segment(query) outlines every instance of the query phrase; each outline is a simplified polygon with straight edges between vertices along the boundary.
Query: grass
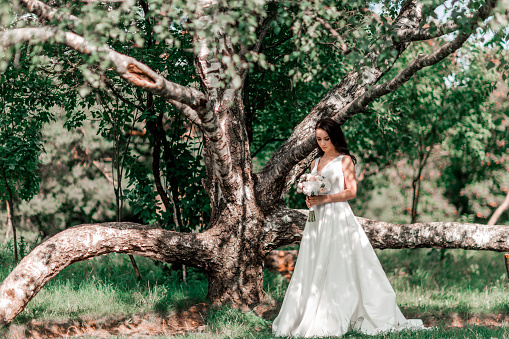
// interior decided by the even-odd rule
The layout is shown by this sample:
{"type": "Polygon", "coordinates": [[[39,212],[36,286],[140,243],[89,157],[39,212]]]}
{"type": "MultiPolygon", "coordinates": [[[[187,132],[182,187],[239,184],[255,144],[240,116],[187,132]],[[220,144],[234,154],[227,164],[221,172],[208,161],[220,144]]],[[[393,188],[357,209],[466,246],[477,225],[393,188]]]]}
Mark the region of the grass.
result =
{"type": "MultiPolygon", "coordinates": [[[[74,319],[84,317],[101,317],[113,314],[127,314],[153,312],[164,315],[176,309],[185,308],[205,300],[207,289],[207,283],[204,275],[193,269],[189,269],[188,284],[183,284],[178,277],[177,272],[169,270],[169,265],[155,262],[143,257],[136,257],[142,278],[141,282],[137,281],[128,256],[114,253],[73,264],[65,269],[46,285],[27,306],[25,310],[15,319],[15,323],[23,323],[32,319],[74,319]]],[[[0,280],[3,280],[12,269],[12,265],[0,267],[0,280]]],[[[2,257],[2,252],[0,252],[0,265],[2,257]]],[[[3,257],[7,255],[4,250],[3,257]]]]}
{"type": "MultiPolygon", "coordinates": [[[[141,283],[136,280],[127,255],[110,254],[70,265],[44,287],[21,314],[15,319],[15,323],[22,324],[32,320],[94,318],[123,314],[137,314],[151,312],[165,315],[177,309],[183,309],[206,300],[207,286],[205,275],[195,270],[189,269],[187,285],[183,283],[169,265],[157,263],[145,258],[136,257],[143,279],[141,283]]],[[[419,249],[415,250],[376,250],[390,281],[397,293],[399,306],[407,317],[432,317],[444,319],[456,314],[467,316],[474,314],[509,313],[509,293],[503,254],[479,251],[419,249]]],[[[184,335],[176,338],[272,338],[271,325],[274,315],[268,319],[263,319],[250,312],[244,313],[225,306],[218,309],[210,309],[207,316],[207,332],[184,335]]],[[[453,329],[445,328],[445,320],[436,329],[414,333],[404,332],[383,335],[379,338],[509,338],[509,327],[494,328],[475,326],[453,329]]],[[[287,286],[286,280],[277,273],[266,271],[264,278],[264,290],[279,306],[282,302],[287,286]]],[[[5,248],[0,248],[0,277],[2,281],[12,269],[10,252],[5,248]]],[[[372,338],[358,333],[348,333],[344,338],[372,338]]]]}
{"type": "Polygon", "coordinates": [[[509,288],[505,266],[504,255],[499,253],[480,251],[421,249],[419,250],[390,250],[378,251],[380,260],[394,288],[397,292],[398,301],[405,314],[434,315],[445,315],[453,313],[468,314],[505,313],[509,311],[509,288]]]}

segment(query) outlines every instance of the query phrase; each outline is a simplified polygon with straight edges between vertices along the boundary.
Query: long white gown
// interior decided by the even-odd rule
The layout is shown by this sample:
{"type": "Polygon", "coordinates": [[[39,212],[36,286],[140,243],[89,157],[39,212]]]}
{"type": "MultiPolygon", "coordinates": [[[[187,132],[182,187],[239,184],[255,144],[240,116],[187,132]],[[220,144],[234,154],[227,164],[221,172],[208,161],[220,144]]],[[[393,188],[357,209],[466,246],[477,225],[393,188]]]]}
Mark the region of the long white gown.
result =
{"type": "MultiPolygon", "coordinates": [[[[406,328],[424,328],[421,319],[406,320],[396,303],[396,296],[368,239],[347,202],[333,202],[315,206],[316,221],[306,223],[302,238],[297,262],[280,311],[272,326],[275,336],[319,337],[328,336],[342,336],[350,329],[373,335],[378,333],[406,328]]],[[[342,169],[342,160],[344,155],[340,155],[325,165],[321,174],[331,182],[331,190],[328,194],[334,194],[344,190],[344,177],[342,169]]],[[[312,172],[316,173],[318,160],[312,172]]]]}

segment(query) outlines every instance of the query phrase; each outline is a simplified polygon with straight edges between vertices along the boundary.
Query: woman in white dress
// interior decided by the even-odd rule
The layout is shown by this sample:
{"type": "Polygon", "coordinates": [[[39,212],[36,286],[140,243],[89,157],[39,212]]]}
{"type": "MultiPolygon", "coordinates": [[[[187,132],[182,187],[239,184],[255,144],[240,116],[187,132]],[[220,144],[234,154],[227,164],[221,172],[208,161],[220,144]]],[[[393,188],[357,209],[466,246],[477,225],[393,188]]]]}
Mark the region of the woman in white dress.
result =
{"type": "Polygon", "coordinates": [[[365,233],[356,219],[347,201],[355,197],[357,188],[354,169],[355,159],[350,153],[339,124],[328,118],[319,121],[316,126],[315,133],[321,156],[312,162],[311,171],[328,179],[331,184],[331,190],[326,194],[306,198],[307,207],[315,206],[315,221],[306,223],[302,238],[297,262],[279,314],[273,323],[273,332],[277,336],[321,337],[326,336],[342,336],[350,329],[369,334],[375,334],[407,328],[423,328],[422,320],[406,320],[396,303],[396,296],[365,233]]]}

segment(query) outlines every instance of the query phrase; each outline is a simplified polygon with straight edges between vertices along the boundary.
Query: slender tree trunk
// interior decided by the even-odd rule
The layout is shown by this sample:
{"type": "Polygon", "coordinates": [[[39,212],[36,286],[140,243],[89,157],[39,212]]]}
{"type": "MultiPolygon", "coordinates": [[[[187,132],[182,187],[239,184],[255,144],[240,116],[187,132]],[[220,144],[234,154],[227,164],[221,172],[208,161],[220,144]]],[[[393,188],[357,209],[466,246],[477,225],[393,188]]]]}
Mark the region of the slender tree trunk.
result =
{"type": "Polygon", "coordinates": [[[8,217],[6,228],[6,232],[4,242],[5,245],[7,243],[10,235],[11,229],[12,227],[10,222],[10,218],[8,217]]]}
{"type": "Polygon", "coordinates": [[[420,156],[418,169],[417,174],[414,178],[412,184],[412,200],[411,219],[411,223],[416,223],[418,214],[417,212],[420,195],[420,189],[422,178],[421,180],[423,170],[426,165],[432,150],[433,144],[429,146],[429,150],[424,154],[420,156]]]}
{"type": "Polygon", "coordinates": [[[488,225],[494,225],[497,223],[498,219],[507,208],[509,208],[509,191],[505,199],[502,203],[495,211],[491,217],[488,222],[488,225]]]}
{"type": "MultiPolygon", "coordinates": [[[[117,126],[118,121],[113,119],[108,113],[108,117],[113,127],[114,133],[114,148],[115,146],[113,163],[112,174],[116,171],[117,182],[115,186],[115,180],[112,182],[114,190],[115,195],[116,207],[116,221],[121,223],[122,219],[123,200],[122,183],[122,166],[120,162],[120,138],[122,134],[118,133],[117,126]]],[[[134,270],[137,280],[141,282],[141,276],[136,262],[133,256],[129,253],[129,258],[134,270]]],[[[131,137],[129,134],[129,138],[131,137]]]]}
{"type": "Polygon", "coordinates": [[[16,228],[14,220],[14,207],[13,200],[11,194],[10,189],[8,189],[9,193],[9,198],[6,205],[7,207],[7,226],[12,228],[13,236],[14,255],[15,263],[16,264],[19,262],[17,246],[17,239],[16,228]]]}
{"type": "Polygon", "coordinates": [[[421,180],[420,177],[420,173],[418,173],[418,175],[413,179],[412,186],[412,200],[411,219],[411,223],[416,223],[417,221],[417,213],[418,203],[420,191],[420,184],[421,180]]]}
{"type": "MultiPolygon", "coordinates": [[[[175,160],[163,126],[163,113],[156,115],[154,107],[154,100],[152,92],[147,94],[147,106],[153,116],[158,116],[156,121],[151,120],[147,121],[147,127],[154,139],[154,143],[152,155],[152,171],[157,191],[167,211],[170,209],[170,204],[173,211],[173,218],[176,231],[182,231],[183,227],[182,216],[180,206],[180,202],[177,189],[178,185],[175,179],[173,176],[168,179],[169,183],[170,193],[168,194],[162,183],[161,178],[160,162],[162,149],[166,163],[167,169],[175,165],[175,160]]],[[[182,265],[174,264],[176,270],[182,270],[182,279],[184,283],[187,283],[186,265],[182,265]]]]}
{"type": "Polygon", "coordinates": [[[7,190],[8,199],[6,203],[7,209],[7,228],[11,227],[13,234],[13,242],[14,252],[15,264],[17,264],[19,260],[18,256],[17,243],[17,239],[15,219],[15,211],[12,191],[6,177],[5,171],[2,166],[2,172],[5,186],[7,190]]]}

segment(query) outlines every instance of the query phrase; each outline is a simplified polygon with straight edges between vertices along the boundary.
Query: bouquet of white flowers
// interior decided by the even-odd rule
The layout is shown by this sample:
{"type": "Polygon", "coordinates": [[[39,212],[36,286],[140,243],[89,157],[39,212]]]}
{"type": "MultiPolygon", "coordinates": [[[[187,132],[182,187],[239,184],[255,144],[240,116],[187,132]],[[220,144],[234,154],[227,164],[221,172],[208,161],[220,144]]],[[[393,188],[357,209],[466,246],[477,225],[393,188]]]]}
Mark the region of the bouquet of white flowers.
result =
{"type": "MultiPolygon", "coordinates": [[[[316,174],[308,173],[302,175],[299,179],[297,186],[297,193],[303,193],[308,196],[314,196],[320,194],[328,193],[331,188],[330,182],[322,176],[316,174]]],[[[314,206],[311,206],[308,221],[313,223],[315,220],[314,206]]]]}

